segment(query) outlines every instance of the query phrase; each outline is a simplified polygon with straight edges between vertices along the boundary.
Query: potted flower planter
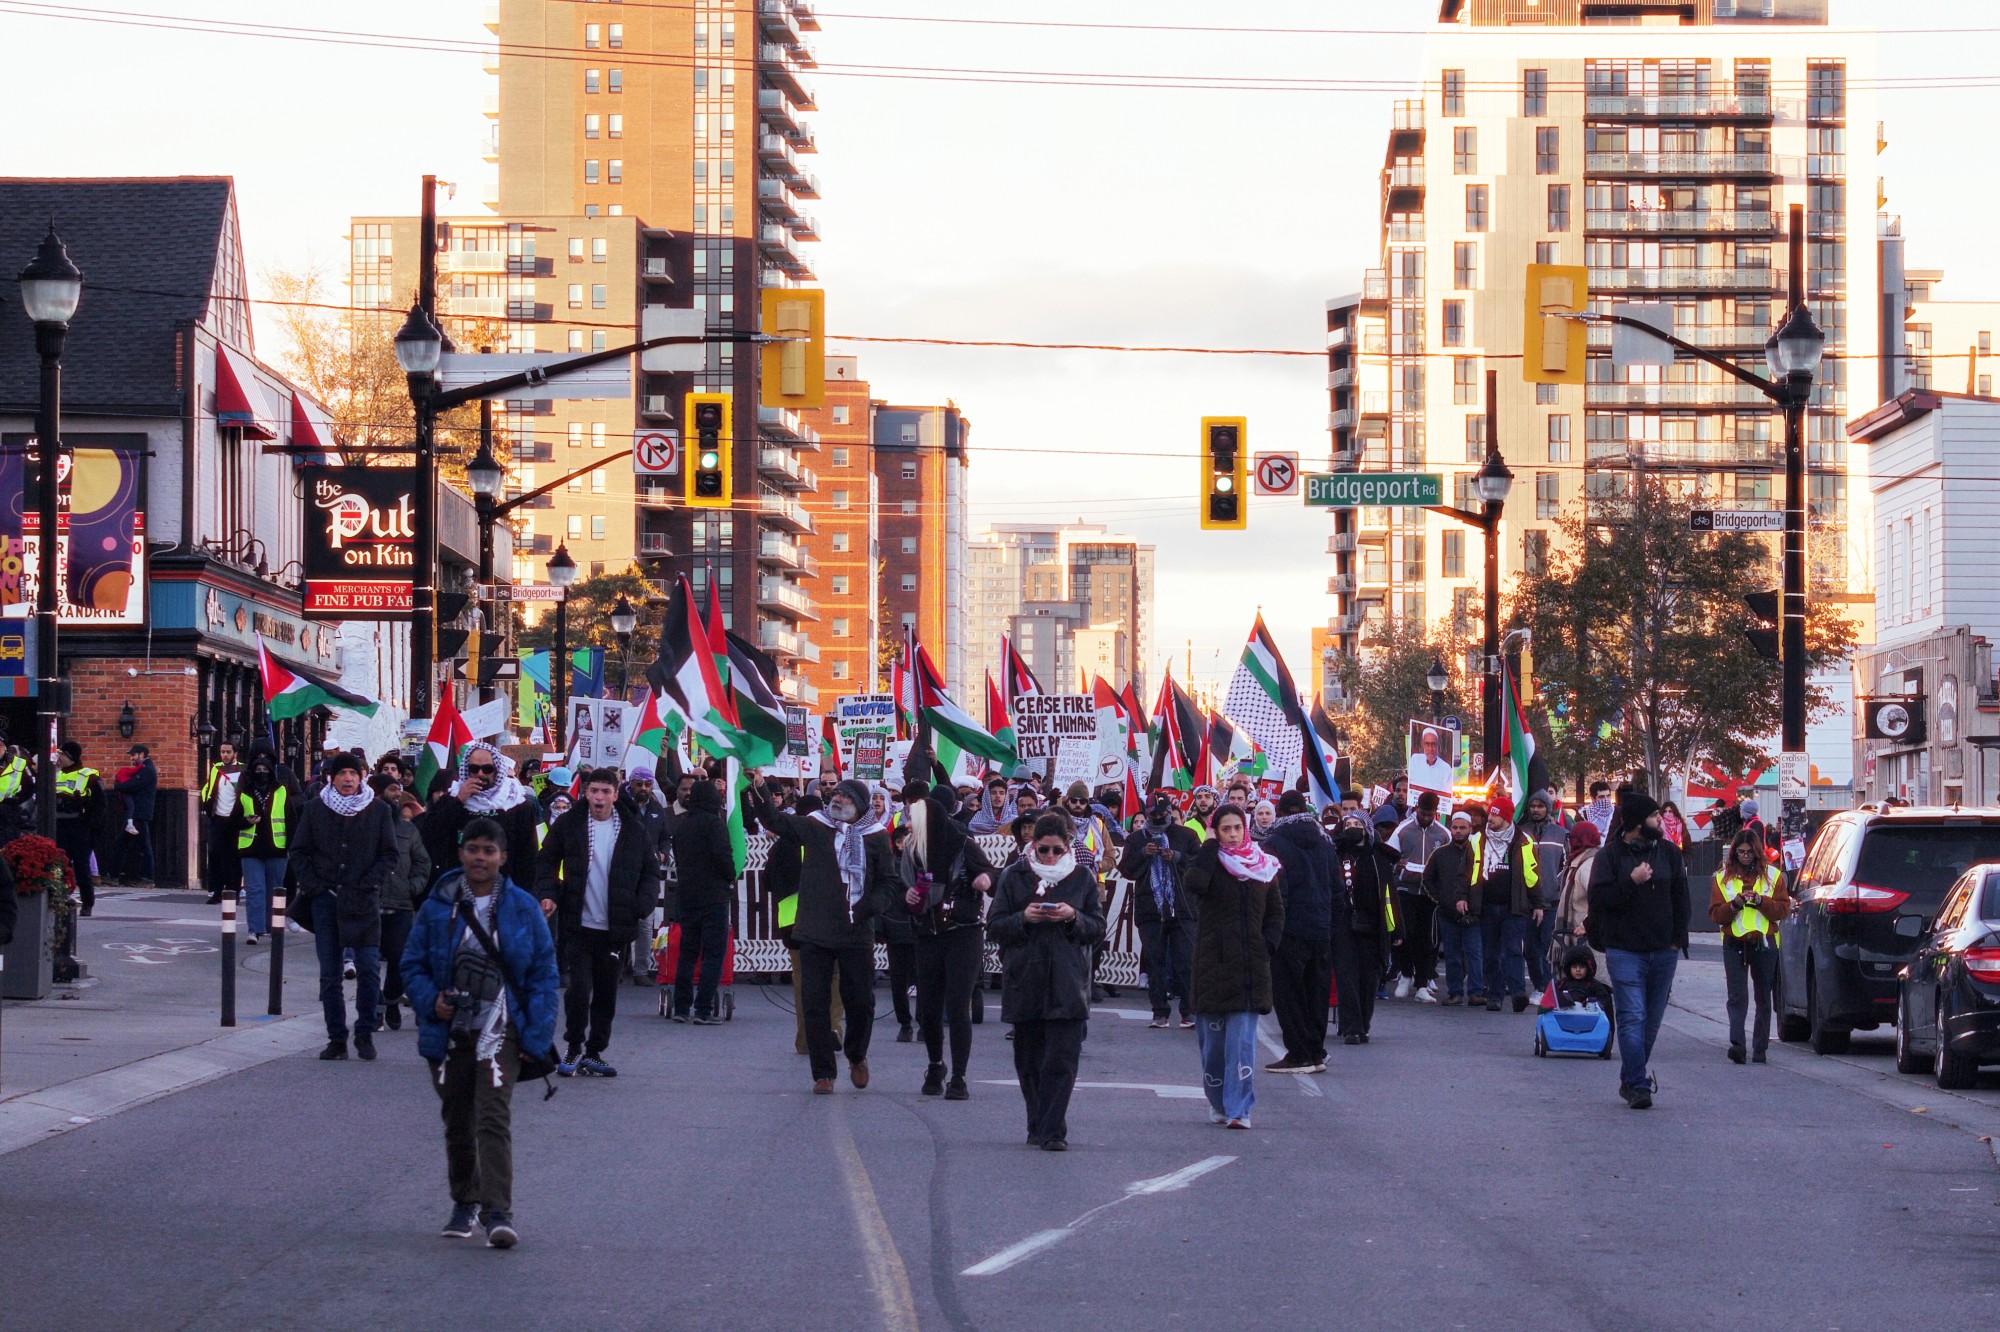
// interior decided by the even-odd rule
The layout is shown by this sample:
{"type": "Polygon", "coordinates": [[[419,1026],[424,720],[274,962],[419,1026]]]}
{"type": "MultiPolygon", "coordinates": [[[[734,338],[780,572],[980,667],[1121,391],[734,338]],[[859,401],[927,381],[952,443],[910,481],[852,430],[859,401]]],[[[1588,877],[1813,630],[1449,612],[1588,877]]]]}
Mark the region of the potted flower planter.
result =
{"type": "Polygon", "coordinates": [[[19,896],[17,922],[11,943],[4,950],[5,973],[0,975],[0,998],[41,1000],[48,996],[53,979],[52,938],[54,925],[47,892],[19,896]]]}

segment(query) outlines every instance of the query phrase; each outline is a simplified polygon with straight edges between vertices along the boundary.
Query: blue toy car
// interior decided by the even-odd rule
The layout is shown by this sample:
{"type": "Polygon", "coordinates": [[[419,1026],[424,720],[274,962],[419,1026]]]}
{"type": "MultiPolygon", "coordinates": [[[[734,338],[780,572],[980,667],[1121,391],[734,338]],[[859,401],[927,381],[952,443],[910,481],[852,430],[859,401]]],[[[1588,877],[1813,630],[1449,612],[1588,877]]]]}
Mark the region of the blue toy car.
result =
{"type": "Polygon", "coordinates": [[[1552,1053],[1567,1055],[1594,1055],[1602,1059],[1611,1059],[1614,1046],[1614,1028],[1611,1019],[1598,1004],[1590,1004],[1545,1012],[1538,1017],[1533,1051],[1537,1057],[1545,1057],[1552,1053]]]}

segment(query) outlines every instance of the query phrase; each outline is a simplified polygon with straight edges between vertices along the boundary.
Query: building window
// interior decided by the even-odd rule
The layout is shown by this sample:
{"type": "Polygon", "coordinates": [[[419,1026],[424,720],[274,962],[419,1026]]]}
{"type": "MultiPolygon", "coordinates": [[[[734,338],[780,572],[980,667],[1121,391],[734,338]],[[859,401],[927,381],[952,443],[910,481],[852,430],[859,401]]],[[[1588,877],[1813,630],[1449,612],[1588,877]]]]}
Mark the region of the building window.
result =
{"type": "Polygon", "coordinates": [[[1478,382],[1478,360],[1474,357],[1458,357],[1453,360],[1453,400],[1455,405],[1477,405],[1479,401],[1478,382]]]}
{"type": "Polygon", "coordinates": [[[600,134],[601,117],[596,114],[587,114],[585,118],[584,135],[585,139],[597,139],[600,134]]]}
{"type": "Polygon", "coordinates": [[[917,479],[917,463],[913,460],[904,460],[900,466],[900,479],[907,481],[913,481],[917,479]]]}
{"type": "Polygon", "coordinates": [[[1527,119],[1548,115],[1548,71],[1544,69],[1529,69],[1523,73],[1523,87],[1522,116],[1527,119]]]}
{"type": "Polygon", "coordinates": [[[621,93],[623,88],[622,69],[613,68],[608,71],[607,78],[608,91],[613,94],[621,93]]]}
{"type": "Polygon", "coordinates": [[[604,515],[591,515],[590,520],[590,539],[597,541],[606,540],[608,532],[608,518],[604,515]]]}
{"type": "Polygon", "coordinates": [[[584,179],[586,184],[595,184],[600,182],[600,169],[601,165],[599,159],[586,159],[584,166],[584,179]]]}
{"type": "Polygon", "coordinates": [[[607,286],[603,284],[593,284],[591,288],[591,308],[601,310],[607,308],[607,286]]]}
{"type": "Polygon", "coordinates": [[[568,351],[581,353],[584,349],[584,331],[580,329],[572,329],[568,331],[567,340],[568,351]]]}
{"type": "Polygon", "coordinates": [[[1559,516],[1560,502],[1560,479],[1557,473],[1536,473],[1535,483],[1536,519],[1541,520],[1554,520],[1559,516]]]}
{"type": "Polygon", "coordinates": [[[850,676],[850,663],[844,659],[835,659],[831,665],[831,678],[838,680],[847,680],[850,676]]]}
{"type": "Polygon", "coordinates": [[[623,113],[618,113],[607,116],[607,131],[609,137],[615,139],[622,138],[623,130],[623,113]]]}
{"type": "Polygon", "coordinates": [[[834,617],[831,621],[831,633],[833,637],[842,638],[850,636],[850,620],[846,617],[834,617]]]}
{"type": "Polygon", "coordinates": [[[1536,175],[1560,174],[1560,130],[1556,127],[1537,127],[1535,134],[1536,158],[1536,175]]]}
{"type": "Polygon", "coordinates": [[[836,447],[831,451],[832,467],[841,468],[849,467],[849,449],[836,447]]]}
{"type": "Polygon", "coordinates": [[[571,262],[581,262],[584,257],[584,237],[571,237],[568,241],[568,257],[571,262]]]}
{"type": "Polygon", "coordinates": [[[1468,175],[1477,173],[1477,127],[1458,127],[1453,130],[1453,163],[1454,175],[1468,175]]]}
{"type": "Polygon", "coordinates": [[[607,26],[607,44],[610,49],[623,49],[623,23],[612,23],[607,26]]]}
{"type": "Polygon", "coordinates": [[[1986,374],[1977,376],[1977,387],[1976,396],[1989,397],[1993,396],[1993,376],[1986,374]]]}
{"type": "Polygon", "coordinates": [[[848,510],[850,506],[850,491],[843,489],[836,489],[831,492],[830,506],[833,510],[840,511],[848,510]]]}
{"type": "Polygon", "coordinates": [[[568,446],[574,448],[581,447],[583,443],[584,431],[583,422],[569,422],[567,428],[568,446]]]}
{"type": "Polygon", "coordinates": [[[608,261],[608,239],[601,237],[591,239],[591,254],[593,263],[604,263],[608,261]]]}
{"type": "Polygon", "coordinates": [[[589,49],[596,49],[600,46],[601,25],[594,23],[584,25],[584,48],[589,49]]]}
{"type": "Polygon", "coordinates": [[[607,175],[609,183],[622,183],[622,159],[608,159],[607,166],[607,175]]]}
{"type": "Polygon", "coordinates": [[[1841,62],[1812,62],[1808,68],[1809,105],[1808,114],[1811,119],[1841,119],[1845,113],[1845,67],[1841,62]]]}
{"type": "Polygon", "coordinates": [[[1478,245],[1473,242],[1455,242],[1454,247],[1454,288],[1460,290],[1476,290],[1478,283],[1478,245]]]}
{"type": "Polygon", "coordinates": [[[599,216],[601,211],[600,205],[593,203],[585,203],[583,211],[585,218],[595,218],[599,216]]]}
{"type": "Polygon", "coordinates": [[[901,502],[901,514],[908,516],[914,516],[917,512],[917,502],[912,499],[906,499],[901,502]]]}
{"type": "Polygon", "coordinates": [[[900,539],[900,553],[907,555],[913,555],[917,553],[917,538],[906,536],[900,539]]]}
{"type": "Polygon", "coordinates": [[[1446,530],[1443,534],[1441,565],[1443,577],[1456,578],[1465,576],[1465,548],[1464,533],[1456,530],[1446,530]]]}
{"type": "Polygon", "coordinates": [[[919,438],[918,425],[913,422],[907,422],[900,425],[899,437],[900,443],[913,444],[917,443],[919,438]]]}
{"type": "Polygon", "coordinates": [[[1979,353],[1983,355],[1990,354],[1992,350],[1991,343],[1991,331],[1980,331],[1977,335],[1977,345],[1979,353]]]}
{"type": "Polygon", "coordinates": [[[1545,265],[1554,265],[1559,263],[1560,242],[1552,241],[1536,242],[1535,249],[1535,263],[1545,265]]]}
{"type": "Polygon", "coordinates": [[[1572,461],[1571,431],[1571,417],[1565,414],[1552,415],[1547,418],[1547,461],[1566,463],[1572,461]]]}
{"type": "Polygon", "coordinates": [[[593,493],[605,493],[607,488],[607,474],[605,469],[600,468],[591,473],[591,489],[593,493]]]}
{"type": "Polygon", "coordinates": [[[845,532],[836,532],[831,534],[831,549],[838,553],[846,553],[849,549],[849,534],[845,532]]]}
{"type": "Polygon", "coordinates": [[[1466,334],[1465,323],[1465,302],[1461,300],[1446,300],[1442,307],[1442,345],[1449,347],[1464,346],[1466,334]]]}
{"type": "Polygon", "coordinates": [[[1549,185],[1547,193],[1547,230],[1551,232],[1568,232],[1571,224],[1571,188],[1567,185],[1549,185]]]}
{"type": "Polygon", "coordinates": [[[1551,406],[1559,404],[1559,385],[1538,383],[1536,386],[1535,401],[1538,406],[1551,406]]]}
{"type": "Polygon", "coordinates": [[[845,425],[850,424],[850,408],[846,405],[835,405],[832,409],[832,423],[838,425],[845,425]]]}
{"type": "Polygon", "coordinates": [[[916,590],[916,575],[909,573],[903,573],[899,579],[899,590],[907,592],[916,590]]]}
{"type": "Polygon", "coordinates": [[[591,334],[591,351],[604,351],[608,349],[607,332],[603,330],[594,330],[591,334]]]}
{"type": "Polygon", "coordinates": [[[1489,187],[1484,185],[1468,185],[1465,190],[1465,229],[1470,233],[1484,233],[1488,228],[1489,187]]]}
{"type": "Polygon", "coordinates": [[[848,595],[850,580],[849,575],[834,575],[831,579],[831,594],[838,596],[848,595]]]}
{"type": "Polygon", "coordinates": [[[582,539],[584,530],[584,521],[582,515],[573,514],[568,516],[567,523],[567,536],[572,539],[582,539]]]}
{"type": "Polygon", "coordinates": [[[1456,117],[1465,115],[1464,102],[1465,71],[1457,69],[1442,70],[1442,84],[1441,88],[1442,114],[1447,117],[1456,117]]]}
{"type": "MultiPolygon", "coordinates": [[[[1484,461],[1487,453],[1486,444],[1487,440],[1486,419],[1483,414],[1473,414],[1465,417],[1465,460],[1469,463],[1479,463],[1484,461]]],[[[1476,402],[1477,398],[1475,393],[1472,400],[1476,402]]]]}
{"type": "Polygon", "coordinates": [[[581,309],[583,304],[583,284],[572,283],[568,285],[567,294],[567,303],[569,309],[581,309]]]}
{"type": "Polygon", "coordinates": [[[607,446],[607,428],[605,422],[594,422],[590,424],[591,447],[600,449],[607,446]]]}
{"type": "Polygon", "coordinates": [[[1523,533],[1523,572],[1530,576],[1540,576],[1546,572],[1548,548],[1548,533],[1542,530],[1531,530],[1523,533]]]}
{"type": "Polygon", "coordinates": [[[585,89],[586,94],[594,94],[600,92],[601,76],[601,71],[597,69],[586,69],[584,73],[585,89]]]}

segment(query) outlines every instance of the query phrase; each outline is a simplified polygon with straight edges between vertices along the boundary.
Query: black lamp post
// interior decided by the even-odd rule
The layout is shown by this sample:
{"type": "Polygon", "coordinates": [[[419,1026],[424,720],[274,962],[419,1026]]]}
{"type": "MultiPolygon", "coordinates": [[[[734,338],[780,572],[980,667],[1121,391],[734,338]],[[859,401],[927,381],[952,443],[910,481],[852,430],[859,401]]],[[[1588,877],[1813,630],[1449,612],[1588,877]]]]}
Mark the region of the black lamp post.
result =
{"type": "Polygon", "coordinates": [[[436,474],[434,440],[436,415],[436,375],[444,349],[445,336],[421,305],[413,305],[393,344],[398,362],[405,373],[415,415],[415,456],[413,534],[414,561],[411,631],[411,714],[420,718],[433,712],[437,546],[436,525],[436,474]]]}
{"type": "MultiPolygon", "coordinates": [[[[493,563],[494,528],[497,521],[497,501],[505,481],[505,471],[493,455],[490,437],[491,401],[481,399],[482,437],[478,452],[467,466],[466,477],[474,498],[479,540],[478,580],[481,586],[480,595],[482,641],[480,654],[485,655],[491,650],[485,640],[497,632],[497,615],[489,599],[491,586],[494,580],[493,563]]],[[[496,690],[482,671],[480,678],[480,695],[482,702],[494,698],[496,690]]]]}
{"type": "Polygon", "coordinates": [[[1434,725],[1441,724],[1444,693],[1449,683],[1449,675],[1441,660],[1435,656],[1426,675],[1426,682],[1431,692],[1432,721],[1434,725]]]}
{"type": "Polygon", "coordinates": [[[637,612],[622,595],[610,613],[610,622],[619,644],[621,675],[621,700],[629,691],[629,654],[632,640],[637,624],[637,612]]]}
{"type": "Polygon", "coordinates": [[[1482,503],[1481,524],[1485,538],[1484,559],[1483,672],[1485,677],[1482,735],[1487,771],[1496,765],[1501,728],[1499,613],[1499,534],[1506,500],[1514,477],[1502,458],[1497,437],[1492,432],[1492,417],[1489,412],[1489,449],[1486,461],[1474,479],[1474,491],[1482,503]]]}
{"type": "Polygon", "coordinates": [[[547,568],[549,582],[561,592],[556,602],[554,631],[550,667],[550,678],[556,751],[566,754],[566,713],[568,700],[570,667],[567,637],[566,597],[569,586],[574,583],[579,569],[563,543],[549,560],[547,568]]]}
{"type": "Polygon", "coordinates": [[[1816,325],[1803,301],[1796,297],[1784,324],[1768,339],[1765,349],[1771,376],[1770,395],[1783,412],[1785,424],[1785,523],[1783,539],[1783,598],[1781,612],[1781,749],[1788,754],[1805,752],[1806,658],[1804,628],[1806,589],[1805,548],[1805,467],[1803,421],[1825,346],[1825,335],[1816,325]]]}
{"type": "Polygon", "coordinates": [[[31,484],[37,499],[38,552],[36,605],[39,743],[37,817],[38,832],[53,840],[56,829],[54,782],[61,715],[67,710],[67,685],[58,666],[58,476],[61,430],[61,358],[69,323],[80,302],[83,280],[51,224],[34,258],[20,274],[19,287],[23,310],[35,326],[36,346],[41,363],[35,476],[31,484]]]}

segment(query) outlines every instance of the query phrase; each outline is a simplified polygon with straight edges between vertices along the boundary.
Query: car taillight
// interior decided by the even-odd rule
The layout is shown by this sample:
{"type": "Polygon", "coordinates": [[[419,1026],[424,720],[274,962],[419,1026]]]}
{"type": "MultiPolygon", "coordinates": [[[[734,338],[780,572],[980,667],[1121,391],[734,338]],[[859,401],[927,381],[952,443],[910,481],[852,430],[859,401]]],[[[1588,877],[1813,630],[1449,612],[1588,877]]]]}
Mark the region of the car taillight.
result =
{"type": "Polygon", "coordinates": [[[1854,883],[1832,890],[1821,898],[1826,910],[1831,913],[1846,914],[1875,914],[1893,911],[1909,899],[1909,894],[1900,891],[1854,883]]]}
{"type": "Polygon", "coordinates": [[[1973,981],[1988,984],[2000,984],[2000,947],[1981,946],[1966,950],[1962,955],[1966,971],[1973,981]]]}

